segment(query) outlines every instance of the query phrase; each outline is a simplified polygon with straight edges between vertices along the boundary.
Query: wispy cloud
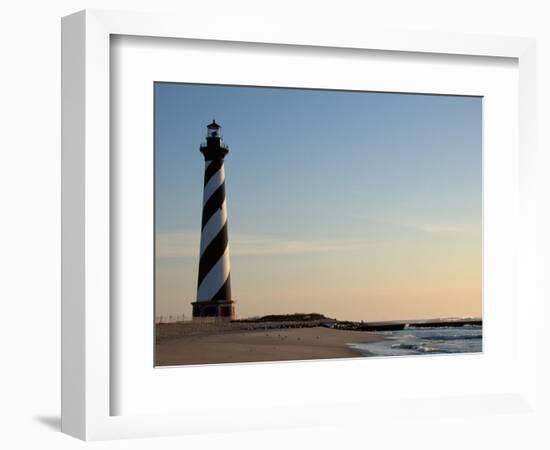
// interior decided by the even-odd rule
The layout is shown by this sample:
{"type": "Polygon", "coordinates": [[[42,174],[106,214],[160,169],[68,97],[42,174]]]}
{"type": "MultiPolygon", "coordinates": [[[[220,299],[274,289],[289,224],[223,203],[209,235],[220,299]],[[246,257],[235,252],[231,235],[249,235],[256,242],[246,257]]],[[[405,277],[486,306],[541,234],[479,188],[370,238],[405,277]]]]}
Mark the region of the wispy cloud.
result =
{"type": "Polygon", "coordinates": [[[464,226],[454,224],[436,223],[424,223],[422,224],[409,224],[408,227],[420,231],[428,233],[453,233],[465,230],[464,229],[464,226]]]}
{"type": "Polygon", "coordinates": [[[380,215],[371,215],[370,213],[358,211],[354,213],[354,218],[362,220],[365,226],[369,226],[386,229],[390,229],[396,233],[407,229],[433,234],[456,233],[471,230],[471,223],[465,222],[457,223],[447,222],[429,221],[417,221],[412,217],[396,217],[380,215]]]}
{"type": "MultiPolygon", "coordinates": [[[[230,236],[230,250],[232,255],[275,255],[298,254],[337,251],[355,248],[359,245],[359,241],[351,239],[307,240],[293,240],[267,236],[233,233],[230,236]]],[[[158,233],[156,241],[156,253],[158,257],[172,258],[190,256],[198,256],[200,237],[198,233],[184,231],[176,232],[158,233]]]]}

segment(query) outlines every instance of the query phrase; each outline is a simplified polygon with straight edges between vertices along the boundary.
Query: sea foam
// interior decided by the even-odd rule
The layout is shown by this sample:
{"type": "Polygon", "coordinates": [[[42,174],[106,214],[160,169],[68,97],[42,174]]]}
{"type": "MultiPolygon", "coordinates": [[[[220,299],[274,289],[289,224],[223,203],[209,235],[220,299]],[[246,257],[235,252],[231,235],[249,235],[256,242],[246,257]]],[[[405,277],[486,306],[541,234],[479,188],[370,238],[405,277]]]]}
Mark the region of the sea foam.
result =
{"type": "Polygon", "coordinates": [[[443,328],[411,327],[404,330],[376,333],[384,336],[384,340],[370,343],[350,344],[350,347],[364,356],[395,356],[462,353],[475,353],[482,352],[482,327],[447,327],[443,328]]]}

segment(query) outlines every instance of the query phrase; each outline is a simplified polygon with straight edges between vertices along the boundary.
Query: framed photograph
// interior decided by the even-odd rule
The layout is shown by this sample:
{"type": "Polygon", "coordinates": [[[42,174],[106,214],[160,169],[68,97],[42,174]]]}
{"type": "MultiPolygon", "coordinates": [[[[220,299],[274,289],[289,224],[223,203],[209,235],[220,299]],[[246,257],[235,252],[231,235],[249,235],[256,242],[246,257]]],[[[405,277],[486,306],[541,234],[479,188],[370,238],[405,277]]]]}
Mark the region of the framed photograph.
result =
{"type": "Polygon", "coordinates": [[[446,416],[491,415],[505,409],[522,415],[534,411],[536,355],[526,343],[536,341],[534,212],[531,200],[534,177],[534,41],[521,38],[370,31],[363,35],[259,30],[253,26],[204,28],[205,20],[150,14],[85,11],[63,18],[63,246],[62,431],[87,440],[323,424],[362,419],[396,421],[395,404],[401,405],[399,414],[433,416],[446,416]]]}
{"type": "Polygon", "coordinates": [[[481,177],[482,173],[482,96],[468,96],[194,84],[157,82],[154,89],[155,127],[155,366],[301,360],[332,358],[477,353],[482,351],[481,177]]]}

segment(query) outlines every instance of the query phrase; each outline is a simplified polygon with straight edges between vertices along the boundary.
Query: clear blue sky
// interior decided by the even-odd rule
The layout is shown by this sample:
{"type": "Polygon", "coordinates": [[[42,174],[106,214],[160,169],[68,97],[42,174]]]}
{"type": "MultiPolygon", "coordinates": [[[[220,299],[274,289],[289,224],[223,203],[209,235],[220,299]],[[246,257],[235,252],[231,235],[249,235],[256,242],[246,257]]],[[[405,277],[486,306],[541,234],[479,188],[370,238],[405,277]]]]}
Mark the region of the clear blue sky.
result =
{"type": "Polygon", "coordinates": [[[204,139],[207,124],[215,118],[230,149],[225,163],[233,292],[240,315],[266,314],[295,308],[300,311],[318,311],[344,318],[364,319],[454,315],[481,315],[481,132],[482,100],[478,97],[440,96],[157,83],[155,87],[155,134],[157,254],[157,308],[164,315],[190,312],[189,302],[195,300],[204,162],[199,146],[204,139]]]}

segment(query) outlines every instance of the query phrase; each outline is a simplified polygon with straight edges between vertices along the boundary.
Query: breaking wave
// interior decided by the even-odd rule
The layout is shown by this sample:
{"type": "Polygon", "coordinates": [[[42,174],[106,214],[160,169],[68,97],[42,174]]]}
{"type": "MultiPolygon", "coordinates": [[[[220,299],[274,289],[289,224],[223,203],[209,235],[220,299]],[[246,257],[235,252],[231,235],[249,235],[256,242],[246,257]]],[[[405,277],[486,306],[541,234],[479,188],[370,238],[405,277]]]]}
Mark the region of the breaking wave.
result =
{"type": "Polygon", "coordinates": [[[478,326],[472,327],[454,327],[436,328],[420,327],[416,328],[410,327],[404,330],[376,333],[383,335],[385,339],[379,342],[355,344],[350,344],[351,348],[365,356],[395,356],[462,353],[475,353],[482,352],[482,328],[478,326]]]}

